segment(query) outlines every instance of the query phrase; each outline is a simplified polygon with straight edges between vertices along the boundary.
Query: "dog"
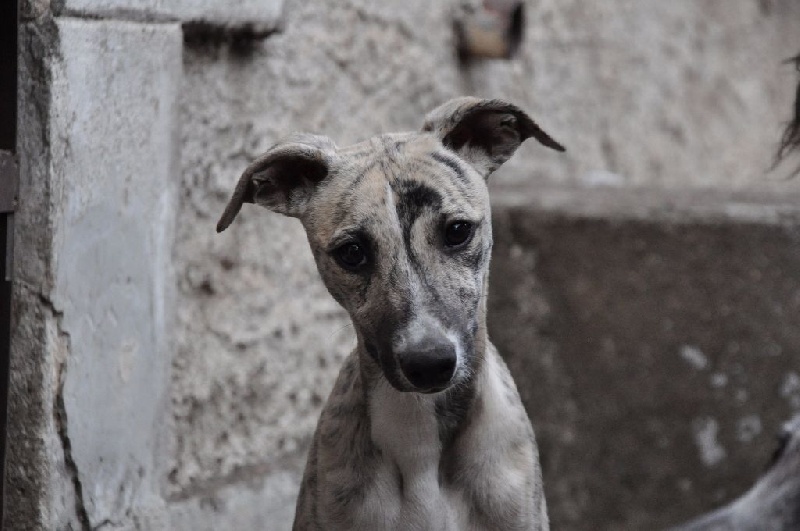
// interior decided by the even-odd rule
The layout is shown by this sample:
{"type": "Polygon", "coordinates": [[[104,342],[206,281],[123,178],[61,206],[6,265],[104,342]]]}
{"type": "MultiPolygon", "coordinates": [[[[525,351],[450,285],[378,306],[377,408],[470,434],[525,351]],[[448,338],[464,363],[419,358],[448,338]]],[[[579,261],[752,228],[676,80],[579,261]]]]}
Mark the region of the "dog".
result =
{"type": "Polygon", "coordinates": [[[319,273],[330,294],[351,316],[358,344],[344,363],[322,412],[312,441],[296,508],[294,531],[415,530],[426,531],[549,530],[539,459],[533,429],[508,369],[486,335],[487,285],[492,238],[488,178],[529,137],[554,150],[565,150],[517,106],[503,101],[465,97],[452,100],[428,113],[420,132],[386,134],[340,149],[327,137],[299,133],[274,146],[245,169],[217,226],[218,233],[229,227],[244,203],[253,203],[302,221],[319,273]]]}

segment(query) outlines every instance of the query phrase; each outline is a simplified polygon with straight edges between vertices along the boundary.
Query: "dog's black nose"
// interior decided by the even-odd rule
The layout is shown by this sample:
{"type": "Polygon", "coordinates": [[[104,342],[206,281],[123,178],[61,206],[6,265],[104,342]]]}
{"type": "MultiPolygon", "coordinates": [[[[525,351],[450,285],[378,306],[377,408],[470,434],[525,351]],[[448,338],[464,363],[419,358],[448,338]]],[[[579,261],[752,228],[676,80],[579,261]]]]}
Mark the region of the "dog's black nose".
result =
{"type": "Polygon", "coordinates": [[[457,357],[455,346],[445,338],[439,341],[428,341],[407,345],[403,352],[397,352],[400,363],[401,370],[410,383],[416,388],[423,391],[442,390],[450,381],[456,369],[457,357]]]}

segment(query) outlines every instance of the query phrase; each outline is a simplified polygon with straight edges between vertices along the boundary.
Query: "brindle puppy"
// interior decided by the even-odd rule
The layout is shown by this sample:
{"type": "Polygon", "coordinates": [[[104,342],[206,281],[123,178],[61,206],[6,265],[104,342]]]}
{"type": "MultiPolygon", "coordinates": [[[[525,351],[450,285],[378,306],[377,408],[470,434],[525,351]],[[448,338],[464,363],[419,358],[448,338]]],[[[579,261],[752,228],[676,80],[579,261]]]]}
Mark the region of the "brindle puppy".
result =
{"type": "Polygon", "coordinates": [[[492,237],[487,179],[529,136],[554,149],[564,151],[520,109],[502,101],[460,97],[430,112],[421,132],[384,135],[347,148],[337,148],[329,138],[302,134],[277,144],[245,170],[218,225],[218,232],[229,226],[245,201],[302,220],[320,274],[330,293],[350,313],[357,336],[357,346],[344,365],[317,425],[297,505],[294,530],[418,530],[422,531],[511,530],[545,530],[549,528],[534,433],[507,368],[488,339],[486,329],[486,295],[492,237]]]}

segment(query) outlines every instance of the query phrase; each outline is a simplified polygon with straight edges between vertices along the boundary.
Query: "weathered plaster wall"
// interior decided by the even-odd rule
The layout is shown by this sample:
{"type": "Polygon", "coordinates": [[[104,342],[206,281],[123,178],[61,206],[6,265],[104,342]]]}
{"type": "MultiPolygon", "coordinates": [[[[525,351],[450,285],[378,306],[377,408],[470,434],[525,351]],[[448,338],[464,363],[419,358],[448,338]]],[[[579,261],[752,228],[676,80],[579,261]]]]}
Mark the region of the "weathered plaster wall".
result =
{"type": "MultiPolygon", "coordinates": [[[[22,325],[14,342],[15,363],[30,380],[21,390],[30,398],[41,392],[41,404],[24,416],[12,406],[12,422],[40,424],[41,434],[27,432],[19,442],[12,434],[10,478],[24,498],[24,482],[42,482],[38,508],[31,514],[11,512],[11,528],[34,528],[35,518],[43,529],[101,525],[163,527],[164,501],[161,491],[168,417],[164,414],[169,403],[170,330],[173,282],[171,260],[177,163],[177,97],[181,74],[181,32],[178,24],[149,24],[60,17],[43,25],[50,40],[25,57],[23,67],[47,70],[43,80],[33,70],[23,70],[24,87],[43,99],[34,103],[23,96],[23,109],[32,111],[22,129],[23,177],[17,292],[20,296],[22,325]],[[32,249],[26,232],[40,248],[32,249]],[[34,86],[45,80],[47,88],[34,86]]],[[[28,27],[22,42],[35,45],[39,28],[28,27]]]]}
{"type": "MultiPolygon", "coordinates": [[[[789,0],[627,1],[596,3],[555,0],[528,1],[528,35],[519,57],[511,62],[458,64],[450,25],[457,2],[347,0],[343,2],[66,0],[61,2],[31,0],[23,5],[21,135],[22,168],[19,217],[10,447],[11,529],[86,528],[102,524],[131,529],[227,529],[288,529],[306,445],[341,359],[355,341],[347,320],[319,283],[299,223],[248,206],[230,230],[217,236],[213,227],[242,168],[279,138],[297,130],[329,134],[340,146],[380,132],[417,128],[425,112],[450,97],[462,94],[504,97],[531,111],[541,125],[569,147],[566,157],[527,146],[492,182],[496,192],[513,183],[530,189],[548,181],[563,185],[562,196],[583,197],[598,184],[728,188],[758,186],[780,174],[763,175],[791,104],[794,73],[779,62],[800,48],[800,5],[789,0]]],[[[772,183],[782,192],[799,184],[772,183]]]]}
{"type": "Polygon", "coordinates": [[[56,150],[58,194],[55,206],[52,266],[55,281],[50,300],[62,315],[59,328],[67,338],[69,350],[61,368],[64,435],[71,442],[69,455],[82,491],[82,503],[91,526],[124,524],[134,519],[144,528],[158,526],[149,516],[163,506],[160,477],[169,390],[172,270],[171,260],[177,163],[177,99],[181,73],[181,33],[178,24],[155,25],[125,22],[101,22],[63,18],[57,21],[62,50],[68,51],[53,69],[53,87],[58,89],[52,116],[51,146],[56,150]]]}

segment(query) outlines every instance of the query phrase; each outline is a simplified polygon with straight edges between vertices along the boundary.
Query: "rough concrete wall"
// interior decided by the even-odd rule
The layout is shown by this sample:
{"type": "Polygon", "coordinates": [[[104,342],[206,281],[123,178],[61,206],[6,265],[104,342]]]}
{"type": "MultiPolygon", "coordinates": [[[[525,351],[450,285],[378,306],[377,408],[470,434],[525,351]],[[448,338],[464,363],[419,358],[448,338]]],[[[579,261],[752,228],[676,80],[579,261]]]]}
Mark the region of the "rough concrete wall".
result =
{"type": "Polygon", "coordinates": [[[31,31],[30,27],[22,26],[20,33],[20,90],[19,115],[27,118],[20,120],[18,151],[23,154],[20,158],[19,206],[15,215],[17,230],[15,251],[12,322],[12,355],[10,360],[9,435],[7,439],[6,490],[9,502],[5,522],[7,528],[24,528],[23,523],[35,528],[42,524],[41,506],[47,503],[48,484],[56,457],[52,454],[58,449],[53,410],[53,390],[56,386],[48,372],[53,361],[49,353],[46,330],[55,318],[50,306],[42,303],[41,297],[48,287],[47,257],[50,251],[51,228],[46,213],[50,195],[47,169],[50,161],[50,151],[44,141],[48,136],[47,109],[50,95],[49,72],[43,63],[53,52],[52,27],[31,31]],[[19,235],[25,232],[25,242],[19,235]]]}
{"type": "Polygon", "coordinates": [[[331,135],[341,146],[379,132],[417,128],[426,111],[453,95],[470,94],[507,98],[530,110],[543,127],[569,147],[566,157],[527,146],[494,180],[493,187],[503,183],[640,184],[680,187],[749,185],[760,182],[792,100],[793,72],[779,61],[800,48],[800,6],[788,0],[586,2],[553,0],[528,1],[528,36],[519,57],[508,63],[457,64],[450,23],[456,2],[257,1],[173,3],[125,0],[30,1],[24,8],[28,22],[23,31],[22,173],[16,294],[10,474],[15,504],[11,528],[85,526],[111,521],[128,528],[221,529],[288,528],[306,445],[341,358],[354,343],[347,320],[320,285],[298,223],[248,206],[228,233],[214,235],[214,224],[242,167],[278,139],[297,129],[331,135]],[[96,285],[109,286],[108,292],[87,296],[96,285]],[[90,243],[106,230],[102,245],[90,243]],[[169,213],[178,217],[173,233],[169,213]]]}

